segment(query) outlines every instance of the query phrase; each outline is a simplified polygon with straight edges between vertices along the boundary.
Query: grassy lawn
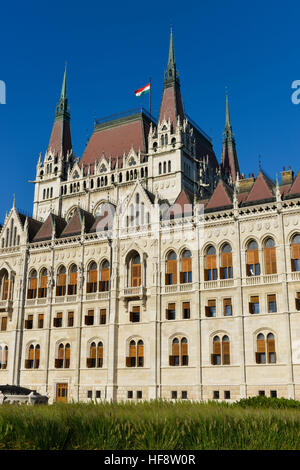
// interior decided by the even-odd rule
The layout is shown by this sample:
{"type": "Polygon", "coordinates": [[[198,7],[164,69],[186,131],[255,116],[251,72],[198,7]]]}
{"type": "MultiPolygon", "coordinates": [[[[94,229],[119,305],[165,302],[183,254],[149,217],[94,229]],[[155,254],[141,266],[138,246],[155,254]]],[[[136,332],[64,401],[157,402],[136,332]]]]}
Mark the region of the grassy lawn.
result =
{"type": "Polygon", "coordinates": [[[0,406],[0,449],[31,450],[177,450],[215,449],[250,450],[256,449],[265,450],[289,450],[300,449],[300,402],[290,400],[257,397],[232,404],[211,402],[207,403],[175,402],[156,401],[150,402],[113,404],[109,403],[95,404],[56,404],[47,406],[5,405],[0,406]]]}

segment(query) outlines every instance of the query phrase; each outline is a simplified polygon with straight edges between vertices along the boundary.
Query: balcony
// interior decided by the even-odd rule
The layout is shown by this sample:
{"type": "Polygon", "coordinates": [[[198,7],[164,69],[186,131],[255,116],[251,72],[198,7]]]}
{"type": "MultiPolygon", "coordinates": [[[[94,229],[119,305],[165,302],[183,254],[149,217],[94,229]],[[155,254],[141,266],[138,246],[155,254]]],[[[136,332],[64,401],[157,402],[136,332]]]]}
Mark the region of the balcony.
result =
{"type": "Polygon", "coordinates": [[[193,283],[183,283],[181,284],[175,284],[167,285],[163,286],[163,291],[165,294],[172,293],[183,292],[192,291],[193,289],[193,283]]]}
{"type": "Polygon", "coordinates": [[[122,295],[124,299],[132,299],[136,298],[141,299],[145,296],[146,296],[146,288],[143,286],[138,286],[136,287],[127,287],[123,289],[123,291],[122,295]]]}
{"type": "Polygon", "coordinates": [[[214,280],[204,281],[204,289],[210,289],[225,288],[234,287],[235,283],[235,280],[231,278],[229,279],[222,279],[214,280]]]}
{"type": "Polygon", "coordinates": [[[8,299],[6,300],[1,300],[0,303],[0,312],[3,312],[12,313],[13,307],[13,300],[8,300],[8,299]]]}

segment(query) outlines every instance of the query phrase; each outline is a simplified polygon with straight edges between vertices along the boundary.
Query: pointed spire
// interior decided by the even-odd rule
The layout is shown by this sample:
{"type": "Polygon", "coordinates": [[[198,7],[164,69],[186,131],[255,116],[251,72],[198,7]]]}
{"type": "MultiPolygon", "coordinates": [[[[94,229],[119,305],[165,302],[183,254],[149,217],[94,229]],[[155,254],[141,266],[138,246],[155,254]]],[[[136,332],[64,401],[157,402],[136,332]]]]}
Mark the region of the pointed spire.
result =
{"type": "Polygon", "coordinates": [[[168,67],[171,65],[175,64],[175,56],[174,52],[173,37],[172,24],[171,26],[170,41],[169,50],[168,67]]]}
{"type": "Polygon", "coordinates": [[[65,156],[72,151],[72,143],[70,125],[70,111],[68,106],[67,89],[67,67],[65,64],[65,67],[61,91],[60,98],[59,102],[56,108],[55,119],[49,143],[48,150],[52,150],[57,156],[61,155],[65,156]]]}
{"type": "Polygon", "coordinates": [[[176,124],[179,116],[182,123],[184,119],[184,111],[181,94],[180,87],[180,83],[175,61],[175,57],[173,39],[173,30],[171,26],[169,49],[169,52],[167,68],[165,72],[164,83],[164,89],[161,104],[159,118],[160,123],[165,119],[170,121],[174,129],[176,128],[176,124]]]}
{"type": "Polygon", "coordinates": [[[230,117],[229,106],[228,93],[226,87],[226,105],[225,124],[225,128],[223,134],[223,144],[221,166],[223,171],[227,177],[230,182],[231,179],[234,184],[236,180],[237,175],[240,171],[236,148],[234,135],[232,129],[230,117]]]}
{"type": "Polygon", "coordinates": [[[64,74],[62,88],[60,97],[60,101],[67,99],[67,62],[65,65],[65,69],[64,74]]]}

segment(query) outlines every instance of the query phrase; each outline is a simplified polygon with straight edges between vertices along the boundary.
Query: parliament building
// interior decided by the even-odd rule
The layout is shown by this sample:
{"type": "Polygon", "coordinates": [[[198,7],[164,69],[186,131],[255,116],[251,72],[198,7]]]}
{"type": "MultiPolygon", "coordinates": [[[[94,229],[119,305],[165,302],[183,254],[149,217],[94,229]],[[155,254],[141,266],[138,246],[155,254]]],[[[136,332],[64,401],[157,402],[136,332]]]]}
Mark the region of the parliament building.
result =
{"type": "Polygon", "coordinates": [[[0,228],[0,384],[20,385],[48,395],[50,403],[57,401],[144,400],[156,399],[177,400],[234,400],[257,395],[300,399],[300,171],[282,168],[280,177],[273,182],[260,167],[257,175],[241,173],[230,116],[228,98],[226,99],[222,154],[219,161],[215,154],[211,138],[186,114],[183,104],[171,33],[168,62],[165,71],[159,116],[157,120],[142,108],[97,120],[81,158],[75,158],[72,148],[66,69],[48,147],[37,161],[32,218],[17,209],[15,199],[0,228]]]}

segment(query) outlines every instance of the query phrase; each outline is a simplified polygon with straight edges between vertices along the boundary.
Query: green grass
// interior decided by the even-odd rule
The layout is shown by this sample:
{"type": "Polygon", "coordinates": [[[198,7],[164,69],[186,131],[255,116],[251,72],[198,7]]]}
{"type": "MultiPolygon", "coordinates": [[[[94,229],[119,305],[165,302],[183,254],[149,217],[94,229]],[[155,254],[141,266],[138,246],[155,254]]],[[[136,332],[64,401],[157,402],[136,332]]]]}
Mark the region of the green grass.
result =
{"type": "Polygon", "coordinates": [[[142,403],[60,404],[46,406],[4,405],[0,406],[0,449],[27,450],[159,450],[234,449],[255,450],[291,450],[300,449],[300,402],[292,400],[274,399],[263,397],[256,397],[231,404],[212,402],[204,403],[155,401],[142,403]]]}

